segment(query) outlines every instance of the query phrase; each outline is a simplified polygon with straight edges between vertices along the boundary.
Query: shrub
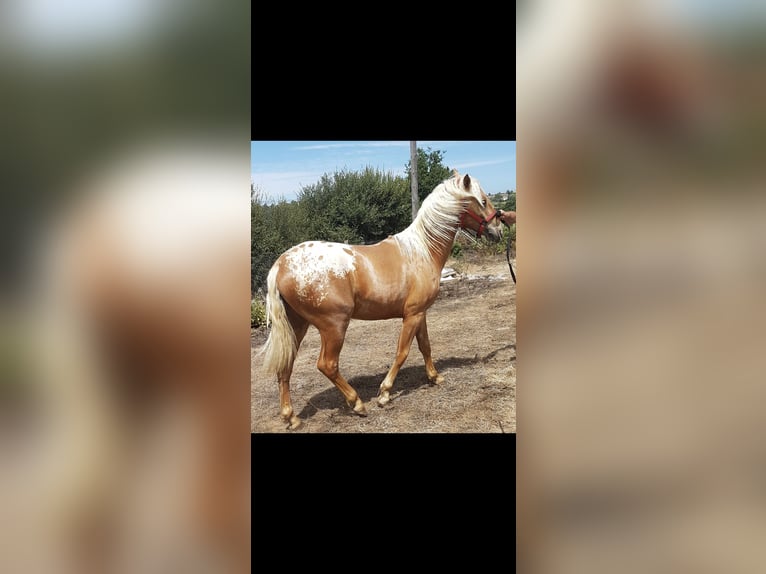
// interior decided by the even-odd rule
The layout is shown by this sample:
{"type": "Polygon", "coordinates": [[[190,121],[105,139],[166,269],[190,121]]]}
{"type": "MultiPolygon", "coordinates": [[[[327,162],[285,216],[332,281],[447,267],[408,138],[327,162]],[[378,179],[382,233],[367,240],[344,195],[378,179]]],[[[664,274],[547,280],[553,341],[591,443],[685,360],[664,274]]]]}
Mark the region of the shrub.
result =
{"type": "Polygon", "coordinates": [[[314,184],[302,187],[298,201],[307,216],[306,223],[311,238],[353,244],[374,243],[402,230],[410,223],[411,207],[406,179],[371,167],[356,172],[345,170],[323,175],[319,181],[314,184]]]}
{"type": "Polygon", "coordinates": [[[265,303],[259,299],[254,299],[256,300],[251,300],[251,327],[259,327],[266,324],[266,312],[265,303]]]}
{"type": "Polygon", "coordinates": [[[288,202],[283,199],[273,203],[268,203],[262,191],[252,185],[251,214],[251,296],[255,296],[257,292],[265,287],[267,274],[272,265],[279,255],[294,245],[311,238],[307,229],[307,217],[299,202],[288,202]]]}

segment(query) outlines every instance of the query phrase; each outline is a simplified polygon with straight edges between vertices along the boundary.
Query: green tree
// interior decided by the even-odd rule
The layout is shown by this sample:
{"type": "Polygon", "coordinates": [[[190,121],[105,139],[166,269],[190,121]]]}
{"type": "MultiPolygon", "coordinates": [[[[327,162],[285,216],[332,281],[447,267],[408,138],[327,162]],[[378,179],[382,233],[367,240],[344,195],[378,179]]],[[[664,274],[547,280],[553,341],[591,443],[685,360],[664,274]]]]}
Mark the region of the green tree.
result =
{"type": "MultiPolygon", "coordinates": [[[[417,171],[418,191],[418,196],[421,203],[433,190],[437,186],[451,175],[452,170],[443,163],[443,158],[446,152],[441,150],[433,150],[429,147],[425,150],[418,148],[418,167],[417,171]]],[[[405,167],[407,175],[407,185],[410,186],[410,179],[409,175],[411,162],[408,161],[405,167]]]]}
{"type": "Polygon", "coordinates": [[[299,202],[307,218],[307,225],[313,239],[354,243],[370,243],[378,241],[405,228],[409,223],[409,192],[406,179],[382,172],[370,166],[359,172],[344,170],[324,175],[317,183],[303,187],[299,194],[299,202]]]}
{"type": "Polygon", "coordinates": [[[292,246],[308,239],[309,235],[305,214],[301,205],[297,202],[288,202],[283,199],[275,203],[267,203],[264,193],[257,187],[251,184],[251,295],[264,289],[267,275],[270,268],[279,255],[292,246]]]}
{"type": "Polygon", "coordinates": [[[502,206],[495,206],[506,211],[516,211],[516,191],[507,190],[506,193],[508,193],[508,199],[504,202],[502,206]]]}
{"type": "Polygon", "coordinates": [[[270,218],[269,207],[266,203],[264,194],[259,188],[251,184],[251,296],[265,285],[266,276],[271,265],[278,255],[275,254],[276,246],[275,238],[270,225],[270,218]]]}

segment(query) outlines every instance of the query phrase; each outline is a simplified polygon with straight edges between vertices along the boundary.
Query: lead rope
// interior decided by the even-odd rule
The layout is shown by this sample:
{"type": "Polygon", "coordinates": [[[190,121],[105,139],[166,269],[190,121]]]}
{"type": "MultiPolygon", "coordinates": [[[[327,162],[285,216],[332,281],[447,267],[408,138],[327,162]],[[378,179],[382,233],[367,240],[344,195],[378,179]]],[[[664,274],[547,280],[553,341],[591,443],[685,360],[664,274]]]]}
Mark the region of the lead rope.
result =
{"type": "Polygon", "coordinates": [[[506,250],[506,256],[510,271],[512,277],[515,285],[516,283],[516,278],[515,273],[512,266],[510,258],[511,237],[510,230],[510,226],[508,225],[509,232],[508,234],[506,250]]]}

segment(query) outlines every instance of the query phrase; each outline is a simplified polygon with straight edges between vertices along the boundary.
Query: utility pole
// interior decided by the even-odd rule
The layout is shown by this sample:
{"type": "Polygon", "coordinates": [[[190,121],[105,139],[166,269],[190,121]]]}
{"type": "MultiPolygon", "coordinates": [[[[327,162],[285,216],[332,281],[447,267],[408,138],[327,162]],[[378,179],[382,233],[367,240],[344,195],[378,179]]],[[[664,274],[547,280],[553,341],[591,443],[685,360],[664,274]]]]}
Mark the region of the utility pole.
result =
{"type": "Polygon", "coordinates": [[[411,157],[410,162],[411,189],[412,207],[412,220],[415,220],[419,208],[418,189],[417,175],[418,173],[418,158],[416,141],[410,141],[410,153],[411,157]]]}

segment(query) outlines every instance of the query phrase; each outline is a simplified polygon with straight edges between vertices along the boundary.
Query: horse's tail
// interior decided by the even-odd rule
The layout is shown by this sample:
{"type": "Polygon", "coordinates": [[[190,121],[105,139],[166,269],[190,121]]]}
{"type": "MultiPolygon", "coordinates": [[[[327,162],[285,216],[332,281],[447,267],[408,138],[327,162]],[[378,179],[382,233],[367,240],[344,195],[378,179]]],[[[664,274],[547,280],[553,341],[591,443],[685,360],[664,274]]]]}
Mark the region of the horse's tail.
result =
{"type": "Polygon", "coordinates": [[[267,328],[271,323],[271,330],[267,340],[261,352],[264,356],[263,371],[268,374],[277,374],[292,365],[297,351],[296,336],[287,316],[284,303],[277,287],[277,278],[278,266],[276,265],[271,268],[267,278],[266,317],[267,328]]]}

